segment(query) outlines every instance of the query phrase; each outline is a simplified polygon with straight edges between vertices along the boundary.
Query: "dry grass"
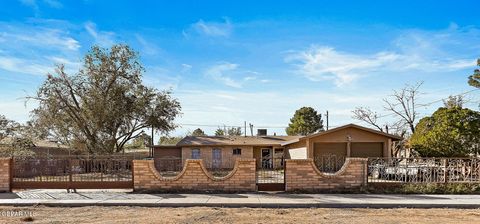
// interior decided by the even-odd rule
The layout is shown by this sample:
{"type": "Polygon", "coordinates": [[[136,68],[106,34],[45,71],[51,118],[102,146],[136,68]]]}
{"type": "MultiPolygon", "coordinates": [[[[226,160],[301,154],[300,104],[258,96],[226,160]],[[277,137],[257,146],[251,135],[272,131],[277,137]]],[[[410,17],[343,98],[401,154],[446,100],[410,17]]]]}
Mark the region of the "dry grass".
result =
{"type": "MultiPolygon", "coordinates": [[[[0,207],[0,212],[16,210],[25,211],[33,211],[33,223],[376,223],[474,223],[480,223],[480,210],[458,209],[324,209],[318,208],[296,209],[265,209],[243,208],[208,208],[204,207],[184,208],[156,208],[134,207],[83,207],[73,208],[45,207],[0,207]]],[[[25,217],[0,217],[0,223],[22,223],[26,221],[25,217]]]]}

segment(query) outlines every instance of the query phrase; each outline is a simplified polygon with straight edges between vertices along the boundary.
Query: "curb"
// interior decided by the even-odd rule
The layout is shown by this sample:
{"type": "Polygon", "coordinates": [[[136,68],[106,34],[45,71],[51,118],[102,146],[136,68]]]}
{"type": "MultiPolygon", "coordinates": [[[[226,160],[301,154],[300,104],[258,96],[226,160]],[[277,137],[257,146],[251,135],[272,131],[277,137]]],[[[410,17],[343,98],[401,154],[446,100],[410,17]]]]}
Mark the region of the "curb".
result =
{"type": "Polygon", "coordinates": [[[398,203],[394,204],[388,203],[363,204],[333,203],[147,203],[125,202],[99,203],[92,202],[80,203],[75,203],[41,202],[37,203],[33,202],[19,203],[4,203],[0,202],[0,206],[13,206],[17,207],[28,206],[37,206],[60,207],[75,207],[98,206],[110,207],[121,206],[146,207],[171,207],[175,208],[188,207],[214,207],[237,208],[370,208],[379,209],[386,208],[384,209],[393,208],[421,208],[425,209],[436,208],[474,209],[480,208],[480,204],[404,204],[398,203]]]}

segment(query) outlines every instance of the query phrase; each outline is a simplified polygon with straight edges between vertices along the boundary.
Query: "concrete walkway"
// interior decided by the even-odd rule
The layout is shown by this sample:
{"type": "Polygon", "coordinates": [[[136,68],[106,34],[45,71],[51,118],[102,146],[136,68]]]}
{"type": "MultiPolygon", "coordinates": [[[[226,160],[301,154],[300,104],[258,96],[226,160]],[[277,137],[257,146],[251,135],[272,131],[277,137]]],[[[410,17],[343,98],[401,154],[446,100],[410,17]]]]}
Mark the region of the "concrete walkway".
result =
{"type": "Polygon", "coordinates": [[[282,207],[286,208],[311,207],[338,208],[393,208],[397,207],[420,208],[480,208],[480,195],[384,195],[362,194],[306,194],[266,193],[234,194],[140,194],[119,190],[80,190],[76,193],[68,193],[64,190],[31,190],[12,193],[0,193],[0,206],[30,206],[35,205],[58,206],[72,207],[73,206],[137,206],[160,207],[186,207],[195,206],[218,207],[282,207]]]}

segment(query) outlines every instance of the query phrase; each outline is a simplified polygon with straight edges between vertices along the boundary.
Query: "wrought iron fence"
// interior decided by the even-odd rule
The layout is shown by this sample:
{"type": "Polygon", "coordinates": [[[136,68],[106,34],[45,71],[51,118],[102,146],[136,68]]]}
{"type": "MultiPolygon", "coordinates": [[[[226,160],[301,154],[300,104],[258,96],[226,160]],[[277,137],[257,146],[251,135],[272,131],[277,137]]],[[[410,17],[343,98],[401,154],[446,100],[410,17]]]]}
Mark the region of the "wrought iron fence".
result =
{"type": "MultiPolygon", "coordinates": [[[[234,168],[237,157],[229,157],[227,158],[218,158],[214,159],[210,158],[201,158],[202,162],[207,170],[211,174],[216,177],[222,177],[228,175],[234,168]]],[[[183,169],[184,165],[184,161],[180,158],[155,158],[154,160],[155,166],[158,172],[163,176],[168,177],[177,176],[183,169]]]]}
{"type": "Polygon", "coordinates": [[[283,183],[284,183],[285,173],[284,167],[285,161],[283,157],[273,158],[268,157],[266,158],[262,158],[262,160],[257,162],[256,173],[256,180],[257,184],[283,183]]]}
{"type": "Polygon", "coordinates": [[[445,183],[449,182],[464,183],[469,183],[480,182],[480,159],[476,158],[424,158],[369,158],[368,163],[368,182],[375,183],[445,183]]]}
{"type": "Polygon", "coordinates": [[[315,156],[314,161],[315,164],[318,170],[322,172],[329,173],[334,173],[341,169],[345,162],[345,156],[329,155],[323,155],[319,156],[315,156]]]}
{"type": "MultiPolygon", "coordinates": [[[[61,156],[59,157],[47,157],[25,158],[17,157],[13,158],[12,177],[12,182],[14,186],[24,187],[37,186],[41,188],[45,186],[56,188],[63,188],[63,186],[70,186],[74,189],[76,185],[71,183],[98,183],[100,184],[108,182],[112,183],[117,182],[122,182],[119,187],[128,185],[128,182],[132,182],[132,161],[130,158],[117,156],[98,156],[94,157],[78,156],[61,156]],[[46,186],[41,184],[46,182],[46,186]],[[53,184],[58,182],[58,186],[53,184]]],[[[88,188],[88,185],[80,185],[83,187],[88,188]]],[[[118,185],[110,185],[109,186],[115,187],[118,185]]]]}
{"type": "Polygon", "coordinates": [[[157,170],[162,176],[169,177],[178,175],[181,172],[183,168],[182,159],[180,158],[155,158],[154,161],[155,166],[157,170]]]}
{"type": "Polygon", "coordinates": [[[223,177],[229,174],[233,169],[235,165],[237,157],[233,156],[229,157],[215,158],[208,158],[202,159],[205,167],[214,177],[223,177]]]}

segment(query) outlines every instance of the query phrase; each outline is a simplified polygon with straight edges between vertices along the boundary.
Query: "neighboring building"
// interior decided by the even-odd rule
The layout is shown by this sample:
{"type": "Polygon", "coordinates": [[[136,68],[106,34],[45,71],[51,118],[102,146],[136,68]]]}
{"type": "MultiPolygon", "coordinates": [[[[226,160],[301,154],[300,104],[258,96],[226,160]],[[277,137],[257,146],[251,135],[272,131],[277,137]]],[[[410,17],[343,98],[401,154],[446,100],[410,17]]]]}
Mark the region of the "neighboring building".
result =
{"type": "Polygon", "coordinates": [[[257,166],[282,166],[284,158],[298,159],[313,158],[318,156],[335,155],[341,157],[391,157],[392,153],[392,142],[401,140],[401,137],[374,130],[353,124],[343,126],[307,136],[268,136],[265,130],[260,130],[258,136],[187,136],[175,145],[158,145],[154,146],[154,158],[177,158],[183,161],[187,159],[204,159],[211,166],[215,166],[227,168],[233,167],[235,158],[255,158],[257,162],[257,166]]]}

